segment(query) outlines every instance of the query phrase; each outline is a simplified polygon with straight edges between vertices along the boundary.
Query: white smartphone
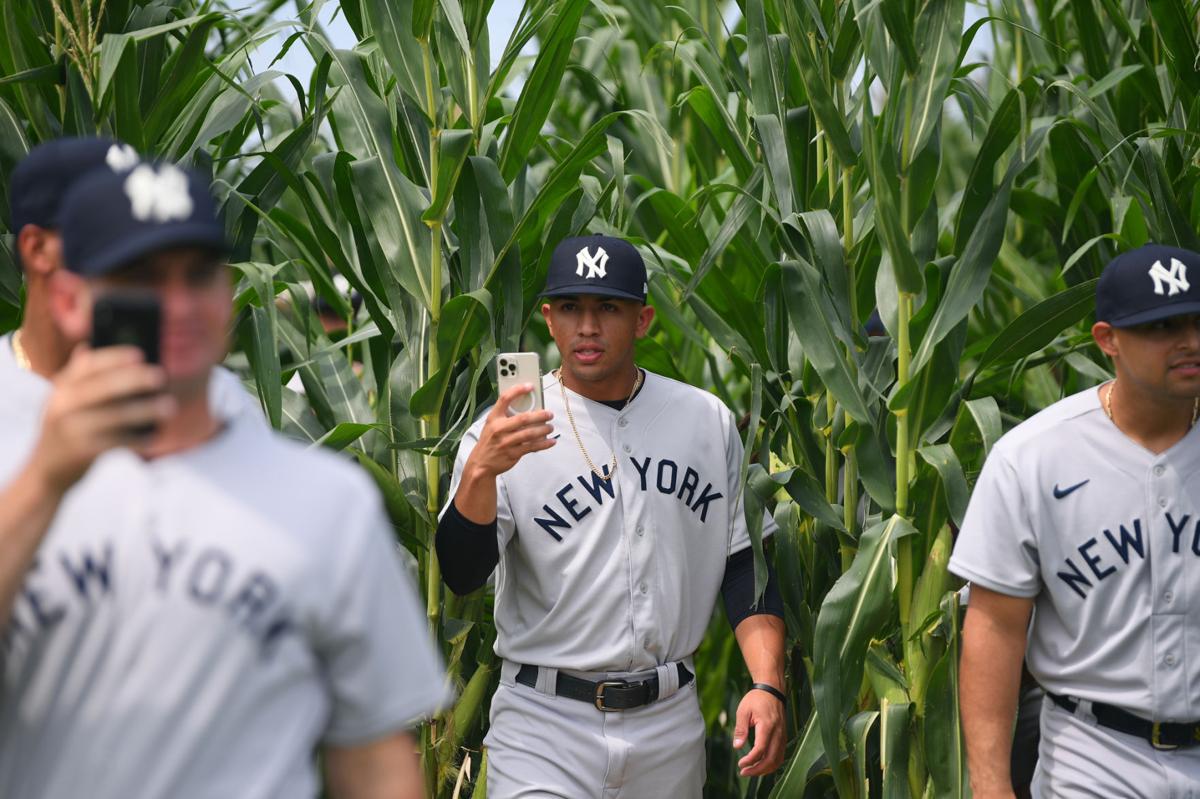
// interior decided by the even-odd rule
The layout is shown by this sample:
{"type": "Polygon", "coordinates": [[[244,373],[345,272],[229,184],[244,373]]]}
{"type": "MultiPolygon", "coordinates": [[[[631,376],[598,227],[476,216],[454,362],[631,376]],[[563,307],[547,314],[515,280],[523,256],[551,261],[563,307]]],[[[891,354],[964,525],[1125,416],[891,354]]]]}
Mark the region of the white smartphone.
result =
{"type": "Polygon", "coordinates": [[[543,403],[539,354],[533,352],[515,352],[497,354],[498,389],[501,394],[516,385],[528,383],[534,386],[533,391],[518,398],[509,406],[509,415],[543,409],[543,403]]]}

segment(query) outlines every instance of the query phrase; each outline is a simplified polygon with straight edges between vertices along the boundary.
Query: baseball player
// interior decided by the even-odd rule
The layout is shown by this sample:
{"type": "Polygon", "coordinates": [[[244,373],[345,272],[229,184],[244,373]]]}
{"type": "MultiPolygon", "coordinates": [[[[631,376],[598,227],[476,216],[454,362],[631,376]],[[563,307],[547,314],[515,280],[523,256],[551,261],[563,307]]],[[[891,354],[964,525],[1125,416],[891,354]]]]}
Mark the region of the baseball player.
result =
{"type": "MultiPolygon", "coordinates": [[[[779,766],[784,752],[782,604],[772,574],[764,603],[755,607],[752,554],[741,499],[742,446],[732,413],[713,395],[641,369],[634,362],[634,343],[647,332],[655,311],[646,304],[646,265],[632,244],[605,235],[561,241],[552,255],[542,310],[561,357],[562,368],[541,379],[545,410],[510,415],[509,406],[534,386],[511,389],[465,433],[456,459],[449,501],[443,511],[436,540],[445,581],[459,595],[480,588],[495,569],[496,653],[503,658],[500,686],[492,701],[488,737],[488,797],[699,797],[704,777],[704,726],[696,697],[692,657],[707,627],[720,590],[755,686],[738,707],[733,744],[740,749],[754,729],[754,746],[739,762],[742,775],[766,774],[779,766]]],[[[764,518],[764,535],[774,531],[774,523],[764,518]]]]}
{"type": "Polygon", "coordinates": [[[93,298],[109,292],[142,291],[157,294],[163,313],[160,366],[146,365],[135,347],[77,348],[55,380],[27,475],[35,506],[15,523],[9,508],[0,505],[0,595],[13,598],[0,611],[8,625],[0,641],[0,792],[7,799],[74,797],[304,797],[319,791],[312,750],[322,745],[326,773],[336,796],[421,796],[424,786],[408,726],[444,701],[447,690],[414,593],[403,573],[378,494],[366,476],[331,453],[303,448],[242,416],[222,417],[210,406],[208,384],[225,351],[233,287],[220,255],[226,242],[204,179],[175,167],[142,163],[125,172],[98,170],[74,185],[63,204],[62,225],[66,266],[50,279],[50,306],[57,329],[68,343],[80,340],[89,326],[93,298]],[[149,434],[129,427],[154,422],[149,434]]]}
{"type": "Polygon", "coordinates": [[[1094,340],[1114,364],[1115,380],[1063,399],[1009,432],[994,447],[978,480],[949,568],[972,583],[964,629],[960,701],[974,797],[1012,796],[1008,762],[1022,658],[1047,693],[1042,706],[1039,759],[1033,782],[1034,797],[1200,797],[1200,547],[1200,429],[1200,255],[1173,247],[1150,245],[1122,254],[1107,265],[1097,286],[1094,340]]]}
{"type": "MultiPolygon", "coordinates": [[[[120,170],[131,168],[140,158],[130,145],[99,137],[66,137],[45,142],[33,148],[12,173],[10,184],[11,229],[15,236],[16,254],[25,275],[25,312],[20,330],[0,338],[0,383],[4,388],[0,403],[0,485],[8,480],[24,461],[38,429],[37,421],[50,388],[49,379],[66,364],[73,345],[55,327],[49,310],[50,282],[62,265],[62,242],[59,229],[61,200],[74,181],[96,169],[120,170]]],[[[220,367],[213,372],[212,401],[225,416],[246,412],[253,418],[263,419],[254,401],[232,373],[220,367]]]]}

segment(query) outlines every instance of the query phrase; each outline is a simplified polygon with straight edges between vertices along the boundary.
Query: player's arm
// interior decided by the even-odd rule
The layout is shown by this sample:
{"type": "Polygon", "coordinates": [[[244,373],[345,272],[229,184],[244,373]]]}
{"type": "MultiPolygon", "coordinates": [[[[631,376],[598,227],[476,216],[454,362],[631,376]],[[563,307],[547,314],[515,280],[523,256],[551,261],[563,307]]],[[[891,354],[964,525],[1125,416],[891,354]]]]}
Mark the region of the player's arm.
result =
{"type": "Polygon", "coordinates": [[[960,710],[967,750],[971,786],[975,798],[1014,797],[1010,769],[1013,728],[1019,692],[1022,665],[1026,649],[1026,637],[1034,599],[1004,595],[973,583],[962,635],[962,652],[960,668],[960,710]]]}
{"type": "Polygon", "coordinates": [[[435,545],[444,582],[456,594],[465,595],[482,587],[499,562],[497,477],[510,469],[526,454],[550,448],[555,442],[547,437],[552,429],[548,422],[552,414],[543,410],[508,416],[508,408],[513,400],[531,391],[532,387],[517,386],[503,393],[487,417],[477,440],[457,469],[455,494],[440,518],[435,536],[435,545]]]}
{"type": "Polygon", "coordinates": [[[408,733],[399,733],[360,746],[344,747],[328,746],[325,750],[325,765],[327,781],[334,799],[420,799],[425,796],[422,772],[415,739],[408,733]]]}
{"type": "MultiPolygon", "coordinates": [[[[733,746],[737,750],[747,743],[750,730],[754,732],[753,748],[738,761],[741,777],[769,774],[780,767],[784,759],[786,743],[786,720],[784,703],[772,693],[761,689],[751,689],[740,702],[736,713],[733,746]]],[[[755,613],[742,620],[735,628],[735,636],[753,682],[768,685],[784,693],[785,648],[785,625],[783,619],[769,613],[755,613]]]]}
{"type": "Polygon", "coordinates": [[[516,398],[533,390],[531,385],[513,387],[501,395],[487,417],[476,445],[465,462],[453,502],[462,516],[468,521],[480,525],[488,525],[496,520],[498,499],[496,478],[510,469],[525,455],[550,448],[556,442],[548,437],[553,430],[549,424],[552,414],[544,410],[508,415],[509,406],[516,398]]]}
{"type": "MultiPolygon", "coordinates": [[[[762,598],[756,599],[753,548],[748,547],[728,557],[721,591],[724,606],[753,682],[770,686],[784,693],[785,649],[785,626],[783,620],[783,605],[776,572],[769,557],[767,581],[762,598]]],[[[786,737],[784,705],[775,695],[761,689],[752,689],[740,702],[735,723],[733,748],[740,748],[746,744],[750,729],[754,728],[754,747],[738,761],[743,776],[766,774],[778,767],[783,760],[786,737]]]]}
{"type": "Polygon", "coordinates": [[[50,526],[67,491],[85,474],[99,454],[114,447],[144,442],[145,437],[130,433],[130,428],[164,421],[174,410],[174,400],[160,393],[165,379],[160,368],[143,363],[141,352],[129,346],[94,351],[78,349],[56,380],[44,413],[40,435],[27,464],[8,485],[0,489],[0,627],[7,623],[15,597],[42,540],[50,526]]]}

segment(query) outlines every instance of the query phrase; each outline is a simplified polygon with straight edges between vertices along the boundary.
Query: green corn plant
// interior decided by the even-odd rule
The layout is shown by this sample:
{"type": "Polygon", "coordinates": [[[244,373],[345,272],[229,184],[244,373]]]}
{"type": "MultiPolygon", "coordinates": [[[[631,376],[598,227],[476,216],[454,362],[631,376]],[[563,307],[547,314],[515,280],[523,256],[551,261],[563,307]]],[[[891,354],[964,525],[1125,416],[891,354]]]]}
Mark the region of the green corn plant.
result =
{"type": "MultiPolygon", "coordinates": [[[[5,0],[0,5],[0,175],[3,179],[0,219],[8,225],[7,178],[15,164],[37,143],[62,135],[106,134],[126,140],[144,153],[194,165],[231,184],[240,181],[250,170],[241,156],[279,140],[281,132],[296,128],[294,116],[274,81],[281,73],[256,73],[250,59],[272,35],[271,15],[284,1],[263,2],[254,12],[235,16],[223,2],[164,3],[151,0],[50,0],[34,4],[5,0]]],[[[0,329],[10,329],[18,324],[21,305],[20,275],[9,245],[0,249],[0,329]]],[[[266,205],[275,201],[270,192],[253,192],[266,205]]]]}
{"type": "MultiPolygon", "coordinates": [[[[431,796],[484,796],[486,757],[479,751],[496,674],[489,590],[462,599],[444,594],[431,540],[458,438],[494,394],[488,364],[499,349],[553,350],[543,326],[529,323],[553,242],[586,229],[627,235],[647,253],[658,323],[636,353],[643,366],[712,390],[744,418],[749,519],[768,507],[780,528],[769,547],[752,528],[760,587],[768,558],[780,573],[791,654],[788,763],[774,778],[739,779],[727,729],[748,680],[720,610],[696,659],[702,710],[709,727],[707,797],[965,796],[967,776],[956,708],[959,606],[946,562],[976,474],[1003,430],[1043,407],[1108,375],[1086,332],[1095,276],[1116,251],[1151,240],[1197,246],[1197,23],[1182,0],[989,3],[986,17],[968,25],[961,0],[679,2],[530,0],[493,64],[486,0],[343,0],[339,7],[359,44],[339,50],[316,23],[321,4],[296,4],[296,20],[271,22],[282,3],[262,3],[234,18],[223,5],[108,0],[105,5],[60,1],[61,11],[5,1],[0,23],[0,177],[31,144],[62,132],[108,131],[153,152],[208,168],[223,199],[240,275],[234,366],[243,371],[276,427],[355,458],[374,476],[425,593],[427,615],[461,699],[421,733],[431,796]],[[255,55],[281,25],[317,64],[312,76],[280,76],[255,55]],[[976,60],[970,47],[987,39],[991,54],[976,60]]],[[[21,284],[10,260],[0,265],[0,330],[16,324],[21,284]]]]}

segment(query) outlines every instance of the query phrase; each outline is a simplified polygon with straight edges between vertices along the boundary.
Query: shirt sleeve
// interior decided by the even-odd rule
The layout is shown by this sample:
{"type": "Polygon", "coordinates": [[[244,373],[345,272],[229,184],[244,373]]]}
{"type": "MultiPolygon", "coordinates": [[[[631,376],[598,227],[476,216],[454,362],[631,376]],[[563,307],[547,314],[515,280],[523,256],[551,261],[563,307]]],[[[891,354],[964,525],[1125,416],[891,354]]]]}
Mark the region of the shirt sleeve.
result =
{"type": "Polygon", "coordinates": [[[451,696],[442,667],[441,658],[429,636],[424,613],[413,585],[403,567],[377,494],[368,498],[355,498],[359,507],[365,506],[356,525],[350,521],[342,535],[355,544],[339,570],[317,647],[332,701],[330,716],[323,738],[325,743],[343,746],[365,743],[409,728],[445,704],[451,696]]]}
{"type": "Polygon", "coordinates": [[[755,581],[753,551],[749,547],[728,557],[722,583],[721,592],[729,624],[733,630],[744,620],[753,615],[772,615],[785,619],[784,608],[773,557],[768,553],[766,559],[768,574],[763,596],[760,601],[755,602],[755,581]]]}
{"type": "Polygon", "coordinates": [[[248,391],[235,374],[223,367],[217,366],[213,371],[210,379],[209,396],[211,405],[216,416],[221,420],[249,419],[262,426],[267,427],[266,417],[256,397],[248,391]]]}
{"type": "MultiPolygon", "coordinates": [[[[741,468],[744,454],[744,449],[734,416],[729,409],[722,407],[726,441],[727,496],[737,499],[730,511],[730,534],[728,554],[731,555],[752,546],[746,519],[744,496],[749,487],[743,485],[741,468]]],[[[776,531],[777,525],[771,514],[764,509],[763,518],[762,537],[766,539],[776,531]]]]}
{"type": "Polygon", "coordinates": [[[446,506],[440,517],[435,536],[435,544],[444,583],[457,595],[465,595],[482,587],[499,562],[497,527],[495,520],[488,524],[478,524],[464,518],[452,500],[446,506]]]}
{"type": "Polygon", "coordinates": [[[1003,594],[1027,598],[1036,596],[1041,590],[1040,566],[1036,537],[1016,469],[1000,452],[993,452],[986,462],[974,489],[949,565],[950,571],[971,582],[1003,594]]]}
{"type": "MultiPolygon", "coordinates": [[[[463,469],[471,453],[479,442],[479,435],[482,429],[482,421],[478,421],[467,430],[460,442],[452,474],[446,502],[439,514],[439,520],[444,518],[458,490],[461,481],[463,469]]],[[[515,534],[515,524],[509,501],[507,489],[502,475],[497,478],[497,506],[496,529],[498,549],[501,552],[515,534]]],[[[483,413],[489,412],[490,408],[483,413]]]]}

